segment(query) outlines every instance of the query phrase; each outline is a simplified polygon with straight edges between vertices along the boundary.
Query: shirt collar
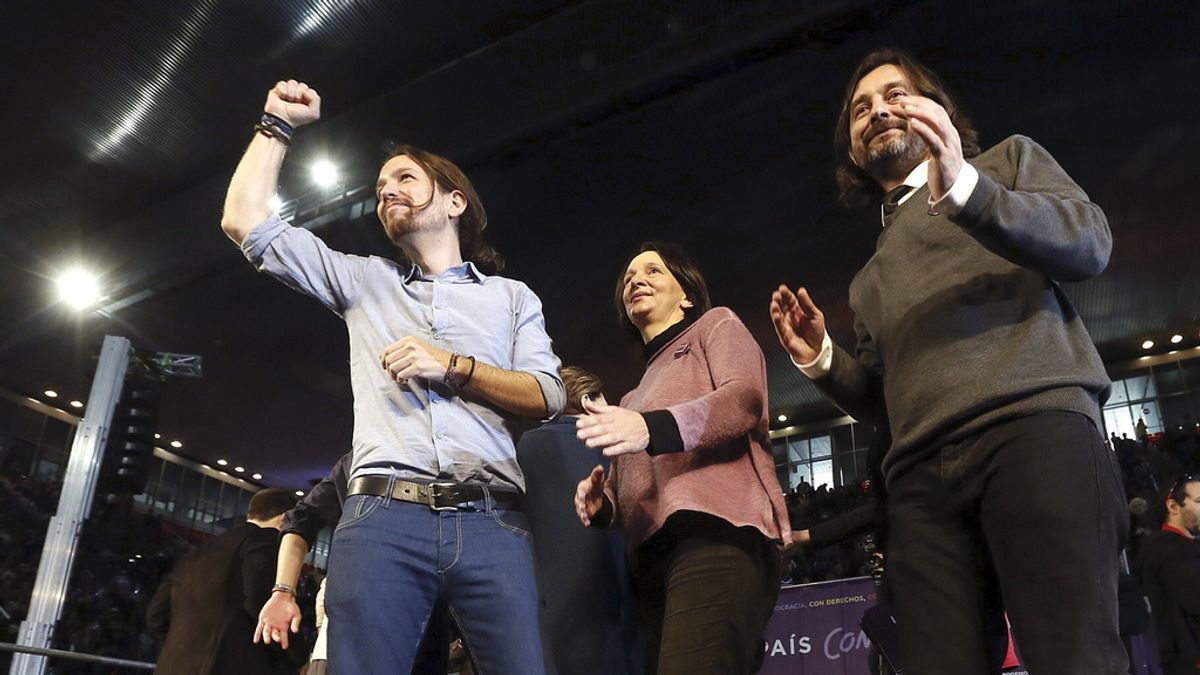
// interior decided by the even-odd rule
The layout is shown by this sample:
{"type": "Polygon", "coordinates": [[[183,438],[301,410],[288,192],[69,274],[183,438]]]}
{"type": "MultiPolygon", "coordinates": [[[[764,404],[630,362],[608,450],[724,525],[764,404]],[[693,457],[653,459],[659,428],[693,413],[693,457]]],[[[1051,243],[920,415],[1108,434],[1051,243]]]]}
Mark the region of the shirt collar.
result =
{"type": "Polygon", "coordinates": [[[1189,539],[1193,539],[1190,534],[1184,531],[1167,524],[1165,524],[1161,527],[1161,531],[1173,533],[1184,537],[1189,539]]]}
{"type": "MultiPolygon", "coordinates": [[[[487,277],[470,260],[447,269],[437,278],[453,282],[453,281],[470,279],[482,285],[487,277]]],[[[403,277],[403,283],[408,284],[415,280],[421,280],[428,281],[433,279],[422,271],[418,265],[411,263],[409,269],[403,277]]]]}
{"type": "MultiPolygon", "coordinates": [[[[905,179],[901,184],[914,188],[897,202],[902,204],[912,197],[918,189],[924,186],[928,180],[928,170],[929,160],[924,160],[911,170],[905,179]]],[[[880,216],[881,224],[885,226],[883,207],[881,203],[880,210],[880,216]]]]}

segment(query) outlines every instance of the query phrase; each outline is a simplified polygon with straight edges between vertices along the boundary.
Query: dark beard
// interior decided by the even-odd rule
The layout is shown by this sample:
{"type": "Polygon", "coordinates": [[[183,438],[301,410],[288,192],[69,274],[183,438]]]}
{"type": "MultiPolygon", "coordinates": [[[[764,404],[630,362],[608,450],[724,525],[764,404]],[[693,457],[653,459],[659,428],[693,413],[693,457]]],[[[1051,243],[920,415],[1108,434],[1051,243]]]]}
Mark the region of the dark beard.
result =
{"type": "Polygon", "coordinates": [[[918,135],[905,128],[903,133],[900,137],[894,138],[879,146],[868,145],[866,164],[868,168],[879,168],[900,166],[906,170],[910,170],[922,161],[928,153],[928,146],[918,135]]]}

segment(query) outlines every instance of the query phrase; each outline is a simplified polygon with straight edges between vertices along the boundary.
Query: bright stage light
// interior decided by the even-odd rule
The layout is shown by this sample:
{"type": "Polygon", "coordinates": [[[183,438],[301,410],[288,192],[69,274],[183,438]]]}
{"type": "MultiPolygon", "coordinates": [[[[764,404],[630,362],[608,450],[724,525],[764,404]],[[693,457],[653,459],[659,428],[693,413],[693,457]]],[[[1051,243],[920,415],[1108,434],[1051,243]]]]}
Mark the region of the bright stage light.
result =
{"type": "Polygon", "coordinates": [[[283,206],[284,202],[278,193],[276,193],[269,199],[268,206],[273,212],[277,212],[281,210],[283,206]]]}
{"type": "Polygon", "coordinates": [[[781,414],[777,416],[777,421],[782,422],[786,422],[788,419],[787,415],[783,414],[781,414]]]}
{"type": "Polygon", "coordinates": [[[254,473],[251,477],[255,480],[262,480],[263,476],[259,473],[254,473]]]}
{"type": "Polygon", "coordinates": [[[76,400],[73,400],[69,402],[69,406],[76,408],[83,408],[84,404],[80,401],[76,400]]]}
{"type": "Polygon", "coordinates": [[[1171,341],[1172,344],[1178,344],[1184,340],[1183,335],[1177,334],[1172,336],[1171,341]]]}
{"type": "Polygon", "coordinates": [[[44,390],[44,395],[49,398],[56,398],[58,397],[58,393],[56,391],[52,390],[46,390],[45,392],[44,390]]]}
{"type": "Polygon", "coordinates": [[[320,160],[313,165],[311,169],[311,175],[314,182],[321,187],[331,187],[337,184],[339,180],[338,170],[336,166],[328,160],[320,160]]]}
{"type": "Polygon", "coordinates": [[[218,465],[223,467],[228,465],[228,464],[227,460],[223,459],[218,459],[217,462],[218,465]]]}
{"type": "Polygon", "coordinates": [[[100,297],[100,289],[98,281],[94,274],[80,268],[73,268],[60,275],[56,280],[57,293],[60,301],[77,310],[84,310],[96,304],[100,297]]]}
{"type": "Polygon", "coordinates": [[[177,440],[174,440],[170,442],[170,446],[177,449],[183,447],[183,443],[177,440]]]}
{"type": "Polygon", "coordinates": [[[1142,348],[1145,349],[1152,349],[1155,343],[1151,340],[1147,340],[1142,343],[1142,348]]]}

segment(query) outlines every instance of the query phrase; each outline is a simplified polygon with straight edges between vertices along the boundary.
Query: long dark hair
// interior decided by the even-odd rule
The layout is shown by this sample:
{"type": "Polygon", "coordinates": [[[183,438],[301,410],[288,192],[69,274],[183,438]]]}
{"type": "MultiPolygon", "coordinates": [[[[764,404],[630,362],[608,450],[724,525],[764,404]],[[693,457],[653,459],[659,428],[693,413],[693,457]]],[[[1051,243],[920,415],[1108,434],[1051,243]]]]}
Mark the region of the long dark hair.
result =
{"type": "Polygon", "coordinates": [[[408,145],[390,143],[387,149],[388,155],[383,163],[399,156],[407,156],[429,176],[439,190],[447,193],[457,190],[464,195],[467,205],[458,222],[458,233],[461,257],[466,261],[471,261],[485,274],[496,274],[503,270],[505,263],[503,256],[483,240],[483,232],[488,224],[486,212],[478,195],[471,182],[460,168],[448,159],[430,152],[408,145]]]}
{"type": "Polygon", "coordinates": [[[712,307],[705,281],[697,266],[689,254],[681,247],[673,243],[657,241],[647,241],[642,243],[636,252],[628,256],[619,271],[616,283],[614,299],[619,327],[641,342],[641,333],[629,318],[624,307],[623,294],[625,283],[625,273],[631,261],[639,254],[650,251],[658,253],[665,265],[676,279],[693,306],[684,310],[686,317],[700,317],[712,307]]]}
{"type": "Polygon", "coordinates": [[[879,203],[883,196],[882,189],[872,177],[852,162],[849,157],[850,139],[849,127],[852,101],[856,87],[862,78],[878,67],[891,64],[900,69],[919,94],[936,102],[945,108],[960,136],[964,157],[969,158],[980,154],[977,131],[956,104],[937,75],[906,52],[893,49],[880,49],[868,54],[856,68],[847,85],[834,136],[835,151],[838,164],[836,172],[840,200],[847,206],[856,207],[879,203]]]}

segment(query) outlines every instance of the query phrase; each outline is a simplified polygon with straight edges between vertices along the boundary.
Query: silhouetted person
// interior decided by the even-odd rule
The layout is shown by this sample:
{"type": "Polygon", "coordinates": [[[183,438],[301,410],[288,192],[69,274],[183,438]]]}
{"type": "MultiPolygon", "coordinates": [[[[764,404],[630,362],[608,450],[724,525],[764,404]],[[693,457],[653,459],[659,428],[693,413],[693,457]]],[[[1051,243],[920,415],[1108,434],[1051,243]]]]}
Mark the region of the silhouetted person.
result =
{"type": "Polygon", "coordinates": [[[296,498],[291,492],[281,489],[265,489],[252,496],[245,522],[212,539],[182,559],[155,594],[147,610],[147,626],[152,633],[166,638],[154,672],[166,675],[212,675],[293,672],[304,662],[307,652],[303,648],[294,650],[296,662],[276,646],[257,645],[251,642],[259,609],[271,594],[283,514],[295,504],[296,498]]]}

